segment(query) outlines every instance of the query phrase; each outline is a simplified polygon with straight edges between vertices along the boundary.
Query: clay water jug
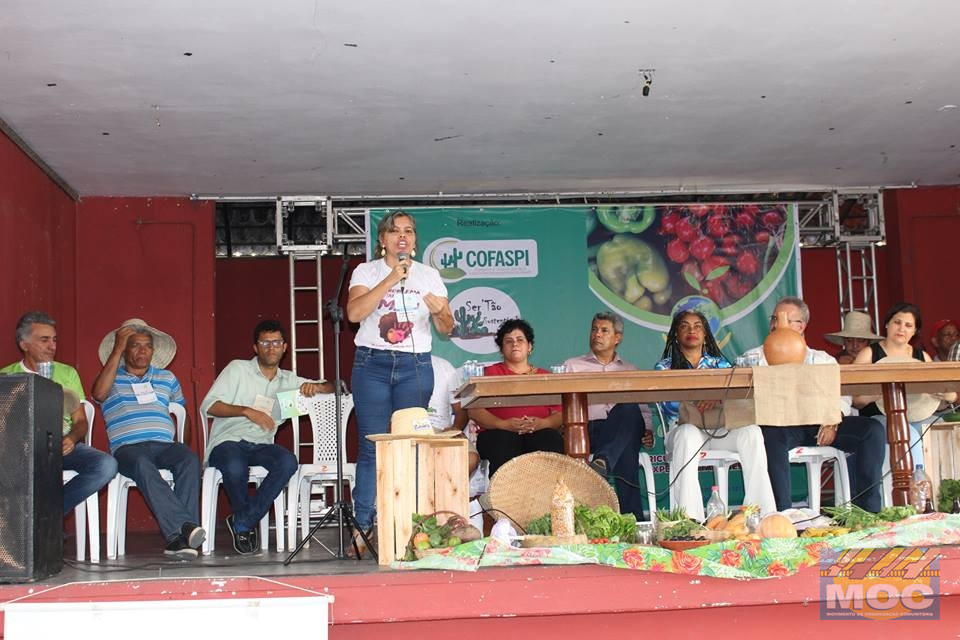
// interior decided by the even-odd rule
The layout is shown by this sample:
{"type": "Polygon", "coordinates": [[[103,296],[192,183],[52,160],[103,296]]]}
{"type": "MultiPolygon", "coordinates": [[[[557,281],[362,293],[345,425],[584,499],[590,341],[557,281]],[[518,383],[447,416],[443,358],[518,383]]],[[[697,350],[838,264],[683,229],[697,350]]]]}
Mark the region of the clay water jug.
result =
{"type": "Polygon", "coordinates": [[[777,316],[776,328],[769,334],[763,344],[763,350],[766,361],[770,365],[776,365],[794,363],[798,364],[803,363],[806,353],[807,347],[801,334],[790,327],[787,312],[780,312],[777,316]]]}

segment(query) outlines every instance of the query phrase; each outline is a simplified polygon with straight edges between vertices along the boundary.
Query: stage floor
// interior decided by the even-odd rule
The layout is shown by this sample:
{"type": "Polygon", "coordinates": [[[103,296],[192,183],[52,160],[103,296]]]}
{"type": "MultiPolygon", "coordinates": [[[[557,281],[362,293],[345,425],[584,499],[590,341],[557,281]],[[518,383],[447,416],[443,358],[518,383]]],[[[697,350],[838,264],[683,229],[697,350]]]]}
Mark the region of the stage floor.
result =
{"type": "MultiPolygon", "coordinates": [[[[454,633],[463,640],[497,637],[557,638],[636,633],[638,629],[669,629],[672,637],[699,637],[733,625],[738,638],[769,638],[771,624],[797,638],[822,638],[825,631],[838,631],[856,637],[869,630],[870,638],[903,638],[904,625],[875,622],[823,621],[820,617],[819,571],[813,567],[783,578],[736,580],[586,565],[483,568],[476,572],[396,570],[379,566],[370,556],[360,561],[335,559],[315,541],[287,566],[282,565],[288,552],[265,551],[248,557],[234,553],[228,533],[221,523],[214,554],[190,562],[164,558],[158,533],[130,533],[125,557],[94,564],[73,561],[74,539],[65,540],[65,563],[62,573],[36,583],[0,585],[0,602],[105,602],[131,600],[176,600],[285,597],[293,595],[326,594],[336,598],[329,608],[329,636],[335,638],[421,638],[428,633],[454,633]]],[[[930,637],[953,637],[960,626],[960,609],[954,602],[960,590],[960,547],[944,547],[941,568],[941,621],[910,623],[910,629],[930,637]]],[[[144,621],[142,639],[163,627],[163,616],[144,621]]],[[[335,529],[324,529],[318,537],[330,547],[335,541],[335,529]]]]}
{"type": "Polygon", "coordinates": [[[158,532],[132,532],[127,534],[125,555],[113,560],[106,559],[105,537],[101,536],[101,559],[99,563],[81,562],[76,561],[75,539],[71,536],[64,540],[64,565],[61,573],[41,581],[45,584],[63,584],[74,582],[160,578],[206,577],[248,575],[278,577],[304,575],[333,575],[374,573],[391,570],[379,566],[368,553],[360,560],[338,559],[319,543],[325,544],[335,555],[337,531],[336,526],[322,528],[308,548],[304,548],[286,567],[283,563],[291,551],[276,552],[274,530],[270,531],[270,548],[251,555],[240,555],[234,551],[229,534],[221,519],[216,534],[216,547],[211,555],[188,561],[167,558],[163,553],[163,540],[158,532]]]}

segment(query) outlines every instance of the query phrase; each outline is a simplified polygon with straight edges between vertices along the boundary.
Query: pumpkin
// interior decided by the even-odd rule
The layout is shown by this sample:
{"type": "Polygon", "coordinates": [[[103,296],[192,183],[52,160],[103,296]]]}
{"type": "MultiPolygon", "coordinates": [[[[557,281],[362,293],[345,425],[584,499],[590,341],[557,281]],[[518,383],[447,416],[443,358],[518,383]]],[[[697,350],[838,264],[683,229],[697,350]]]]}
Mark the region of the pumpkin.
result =
{"type": "Polygon", "coordinates": [[[798,534],[794,525],[789,518],[779,514],[772,514],[767,516],[761,521],[758,532],[763,538],[796,538],[798,534]]]}
{"type": "Polygon", "coordinates": [[[776,328],[769,334],[763,344],[763,350],[766,361],[770,365],[776,365],[792,363],[798,364],[803,363],[806,355],[807,347],[802,335],[790,327],[787,313],[782,311],[778,315],[776,328]]]}

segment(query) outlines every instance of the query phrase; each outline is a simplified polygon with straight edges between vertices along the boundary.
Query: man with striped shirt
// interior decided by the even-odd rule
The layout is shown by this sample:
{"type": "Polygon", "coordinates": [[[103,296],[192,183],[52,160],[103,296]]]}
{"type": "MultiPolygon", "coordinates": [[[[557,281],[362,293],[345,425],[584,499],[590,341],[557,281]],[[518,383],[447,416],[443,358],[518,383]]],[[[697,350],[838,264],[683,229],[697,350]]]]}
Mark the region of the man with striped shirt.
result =
{"type": "Polygon", "coordinates": [[[197,558],[206,533],[199,525],[199,490],[201,469],[198,457],[189,447],[175,440],[175,427],[169,413],[170,403],[185,404],[179,381],[166,367],[176,351],[176,345],[170,336],[151,327],[141,320],[133,319],[125,322],[115,333],[111,349],[109,333],[101,344],[100,357],[104,365],[94,384],[92,397],[101,404],[111,450],[118,463],[119,472],[134,480],[158,522],[166,542],[164,554],[181,559],[197,558]],[[168,469],[175,479],[173,488],[160,476],[160,469],[168,469]]]}

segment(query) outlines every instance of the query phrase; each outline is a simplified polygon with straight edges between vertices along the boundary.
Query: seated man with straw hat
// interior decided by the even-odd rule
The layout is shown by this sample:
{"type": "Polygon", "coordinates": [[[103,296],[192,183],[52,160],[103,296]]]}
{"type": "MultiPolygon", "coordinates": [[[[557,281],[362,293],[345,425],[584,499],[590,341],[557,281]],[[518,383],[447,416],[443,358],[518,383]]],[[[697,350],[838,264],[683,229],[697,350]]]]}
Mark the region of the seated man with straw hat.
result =
{"type": "Polygon", "coordinates": [[[882,337],[872,332],[872,320],[869,314],[858,311],[850,311],[844,317],[841,331],[824,335],[825,339],[834,344],[841,345],[842,349],[836,356],[837,363],[843,365],[852,363],[861,350],[875,342],[879,341],[882,337]]]}
{"type": "Polygon", "coordinates": [[[184,560],[197,558],[206,533],[199,525],[199,500],[200,464],[197,455],[185,444],[175,441],[175,427],[169,412],[170,403],[185,404],[179,381],[166,367],[176,354],[176,345],[172,337],[137,318],[125,321],[116,331],[109,332],[102,340],[99,349],[99,357],[104,366],[94,382],[92,397],[101,404],[111,450],[117,460],[120,473],[134,480],[157,521],[166,542],[164,554],[184,560]],[[160,469],[168,469],[175,479],[172,489],[161,476],[160,469]]]}
{"type": "Polygon", "coordinates": [[[63,469],[78,472],[63,488],[63,513],[67,514],[110,481],[117,473],[117,463],[111,455],[83,444],[89,427],[81,402],[85,398],[80,378],[75,368],[62,362],[54,362],[57,346],[57,332],[54,319],[42,311],[30,311],[19,319],[16,329],[17,344],[23,354],[22,360],[0,369],[0,374],[41,373],[63,387],[64,393],[63,437],[62,443],[63,469]]]}

